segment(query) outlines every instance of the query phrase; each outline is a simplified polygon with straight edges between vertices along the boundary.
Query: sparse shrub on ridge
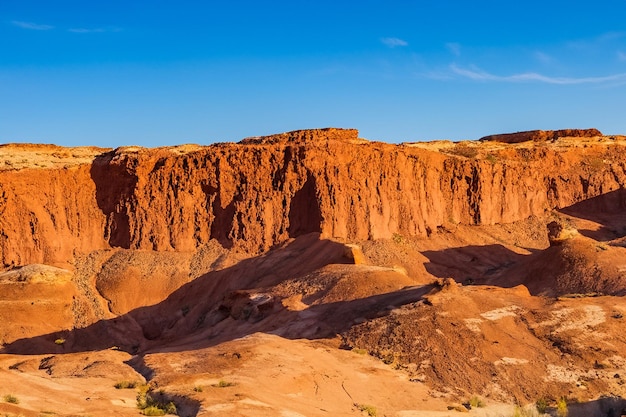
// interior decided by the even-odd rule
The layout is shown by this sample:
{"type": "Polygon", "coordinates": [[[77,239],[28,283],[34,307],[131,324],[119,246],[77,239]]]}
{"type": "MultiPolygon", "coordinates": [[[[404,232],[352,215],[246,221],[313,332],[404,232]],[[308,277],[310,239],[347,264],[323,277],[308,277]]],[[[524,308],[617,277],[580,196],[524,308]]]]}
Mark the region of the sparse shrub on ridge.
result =
{"type": "Polygon", "coordinates": [[[355,404],[355,405],[360,411],[365,412],[366,412],[369,417],[376,417],[377,415],[377,411],[376,407],[370,405],[364,404],[355,404]]]}
{"type": "Polygon", "coordinates": [[[142,414],[148,416],[163,416],[166,414],[164,410],[155,406],[149,406],[142,410],[142,414]]]}
{"type": "Polygon", "coordinates": [[[3,398],[5,402],[13,404],[19,404],[19,399],[15,396],[11,394],[8,394],[3,397],[3,398]]]}
{"type": "Polygon", "coordinates": [[[166,414],[177,415],[177,409],[174,403],[170,401],[165,406],[165,410],[166,414]]]}
{"type": "Polygon", "coordinates": [[[567,417],[568,413],[568,410],[567,401],[565,397],[561,397],[557,402],[556,408],[557,414],[558,417],[567,417]]]}
{"type": "Polygon", "coordinates": [[[485,161],[486,160],[493,165],[494,164],[498,161],[498,158],[493,154],[489,154],[485,157],[485,161]]]}
{"type": "Polygon", "coordinates": [[[137,406],[141,411],[142,414],[148,416],[162,416],[166,414],[170,414],[177,415],[177,410],[176,405],[172,402],[158,401],[153,395],[148,385],[143,385],[138,388],[137,402],[137,406]]]}
{"type": "Polygon", "coordinates": [[[211,385],[214,387],[221,388],[223,388],[230,387],[235,385],[234,383],[223,380],[221,380],[216,384],[211,385]]]}
{"type": "Polygon", "coordinates": [[[531,405],[532,406],[523,407],[519,406],[515,406],[512,417],[539,417],[539,414],[536,408],[531,405]]]}
{"type": "Polygon", "coordinates": [[[393,233],[392,238],[393,242],[397,244],[401,244],[405,242],[405,237],[398,233],[393,233]]]}
{"type": "Polygon", "coordinates": [[[535,405],[537,410],[540,414],[542,414],[546,413],[548,407],[548,403],[546,399],[542,398],[541,398],[537,400],[535,405]]]}
{"type": "Polygon", "coordinates": [[[452,148],[444,150],[446,153],[454,155],[461,156],[468,158],[474,158],[478,155],[478,151],[476,148],[464,143],[458,143],[452,148]]]}
{"type": "Polygon", "coordinates": [[[597,156],[595,157],[589,157],[582,161],[582,166],[592,173],[596,173],[603,170],[604,169],[606,165],[605,160],[601,157],[597,156]]]}
{"type": "Polygon", "coordinates": [[[485,403],[484,402],[480,397],[476,396],[472,396],[469,401],[469,405],[473,408],[480,408],[485,407],[485,403]]]}
{"type": "Polygon", "coordinates": [[[136,387],[137,385],[138,384],[134,381],[127,381],[126,380],[118,382],[113,386],[117,389],[132,389],[136,387]]]}

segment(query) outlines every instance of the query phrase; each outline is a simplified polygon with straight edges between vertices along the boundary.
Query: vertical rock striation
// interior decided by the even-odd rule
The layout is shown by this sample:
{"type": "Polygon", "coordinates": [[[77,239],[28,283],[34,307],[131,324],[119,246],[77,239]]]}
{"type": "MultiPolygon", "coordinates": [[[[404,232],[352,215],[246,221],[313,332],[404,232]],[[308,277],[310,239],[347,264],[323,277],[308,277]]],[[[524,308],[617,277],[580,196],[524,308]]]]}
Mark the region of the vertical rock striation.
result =
{"type": "Polygon", "coordinates": [[[71,262],[75,253],[113,247],[162,251],[193,251],[213,238],[226,248],[237,248],[253,253],[260,253],[292,237],[317,231],[321,236],[355,240],[389,238],[395,233],[407,235],[427,235],[451,224],[496,224],[516,221],[624,187],[626,180],[626,149],[622,143],[606,141],[584,147],[537,144],[530,146],[477,144],[478,154],[468,158],[425,146],[393,145],[359,139],[356,129],[319,129],[248,139],[236,144],[217,144],[205,147],[141,148],[122,148],[97,155],[92,163],[66,168],[43,168],[0,171],[0,257],[4,267],[32,263],[64,264],[71,262]]]}

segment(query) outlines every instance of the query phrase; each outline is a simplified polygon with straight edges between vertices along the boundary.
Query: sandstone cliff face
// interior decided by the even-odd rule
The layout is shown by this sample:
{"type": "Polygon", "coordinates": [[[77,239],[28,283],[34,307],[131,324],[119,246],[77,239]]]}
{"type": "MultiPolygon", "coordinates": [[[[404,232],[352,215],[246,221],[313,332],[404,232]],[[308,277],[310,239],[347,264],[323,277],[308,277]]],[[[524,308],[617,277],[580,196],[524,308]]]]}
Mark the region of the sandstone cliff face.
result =
{"type": "Polygon", "coordinates": [[[430,149],[426,146],[395,145],[359,140],[357,130],[326,129],[294,132],[262,138],[250,138],[238,144],[218,144],[206,147],[145,149],[123,148],[97,155],[92,163],[62,168],[43,168],[0,171],[0,257],[4,267],[31,263],[70,264],[75,254],[110,247],[151,250],[191,252],[215,238],[224,248],[237,248],[253,253],[260,253],[290,238],[311,232],[348,240],[390,238],[393,234],[424,235],[452,224],[492,224],[513,222],[624,187],[626,183],[626,148],[621,141],[600,138],[586,145],[535,144],[531,146],[481,144],[471,157],[430,149]]]}
{"type": "Polygon", "coordinates": [[[90,168],[86,165],[64,169],[24,169],[17,171],[0,171],[0,256],[4,266],[15,266],[35,263],[64,264],[73,259],[75,252],[85,252],[109,246],[103,235],[105,217],[100,209],[94,204],[95,186],[89,175],[90,168]]]}

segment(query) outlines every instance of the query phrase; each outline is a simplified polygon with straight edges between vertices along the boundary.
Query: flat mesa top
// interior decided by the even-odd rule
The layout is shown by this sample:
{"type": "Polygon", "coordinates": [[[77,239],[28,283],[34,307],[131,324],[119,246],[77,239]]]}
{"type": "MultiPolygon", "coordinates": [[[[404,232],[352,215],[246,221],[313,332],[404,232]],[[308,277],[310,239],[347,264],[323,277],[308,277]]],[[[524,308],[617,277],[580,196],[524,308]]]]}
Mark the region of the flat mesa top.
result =
{"type": "Polygon", "coordinates": [[[18,144],[13,143],[9,144],[0,145],[0,170],[9,170],[33,168],[67,168],[78,165],[91,163],[96,156],[110,150],[106,148],[90,147],[73,147],[69,148],[46,144],[18,144]]]}
{"type": "MultiPolygon", "coordinates": [[[[440,140],[417,142],[406,142],[396,145],[370,141],[359,137],[357,129],[324,128],[300,130],[272,135],[246,138],[237,143],[217,143],[208,145],[185,144],[155,148],[146,148],[138,146],[125,146],[115,149],[116,155],[149,154],[156,152],[178,155],[189,153],[212,147],[235,146],[309,145],[322,144],[330,141],[356,145],[374,144],[404,147],[410,147],[445,153],[460,145],[487,152],[510,147],[534,148],[538,146],[559,149],[582,147],[592,144],[603,145],[626,145],[626,135],[604,135],[596,129],[570,129],[547,131],[540,130],[492,135],[480,139],[455,142],[448,140],[440,140]]],[[[80,147],[64,147],[51,144],[12,143],[8,144],[0,144],[0,171],[49,168],[68,168],[92,163],[99,156],[114,149],[90,146],[80,147]]]]}

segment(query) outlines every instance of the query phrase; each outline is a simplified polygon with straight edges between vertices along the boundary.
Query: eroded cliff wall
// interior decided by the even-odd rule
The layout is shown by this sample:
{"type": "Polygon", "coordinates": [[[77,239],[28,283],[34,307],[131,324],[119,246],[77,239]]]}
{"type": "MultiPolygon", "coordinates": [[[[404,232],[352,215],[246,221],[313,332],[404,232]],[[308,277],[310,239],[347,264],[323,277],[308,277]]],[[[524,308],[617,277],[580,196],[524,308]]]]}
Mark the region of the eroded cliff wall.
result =
{"type": "Polygon", "coordinates": [[[74,254],[111,247],[165,251],[193,251],[213,238],[226,248],[236,247],[252,253],[262,252],[292,237],[318,231],[322,236],[355,240],[389,238],[395,233],[406,235],[425,235],[452,224],[491,224],[512,222],[574,204],[585,199],[625,187],[626,181],[626,148],[622,141],[599,137],[582,142],[519,145],[491,144],[447,145],[443,148],[424,144],[391,145],[359,139],[357,130],[328,129],[293,132],[269,137],[247,139],[238,144],[218,144],[206,147],[122,148],[97,155],[92,162],[69,167],[6,169],[0,172],[0,257],[4,267],[32,263],[64,264],[72,261],[74,254]]]}
{"type": "Polygon", "coordinates": [[[0,255],[2,263],[5,267],[36,263],[63,264],[71,261],[76,253],[109,247],[103,233],[106,217],[95,203],[96,186],[90,179],[90,166],[82,165],[66,169],[27,168],[15,171],[0,171],[0,255]]]}

